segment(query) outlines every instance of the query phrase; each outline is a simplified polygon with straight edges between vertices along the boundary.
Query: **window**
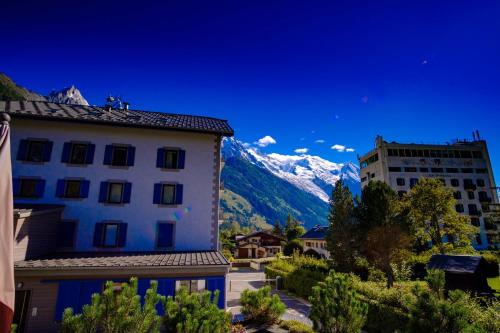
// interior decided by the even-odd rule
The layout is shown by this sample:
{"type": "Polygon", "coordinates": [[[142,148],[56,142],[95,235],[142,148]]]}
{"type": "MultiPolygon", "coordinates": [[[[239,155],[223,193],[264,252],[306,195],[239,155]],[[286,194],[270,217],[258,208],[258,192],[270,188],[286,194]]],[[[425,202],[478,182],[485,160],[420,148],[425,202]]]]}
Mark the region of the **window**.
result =
{"type": "Polygon", "coordinates": [[[162,248],[169,248],[173,247],[174,243],[174,223],[158,223],[157,234],[157,247],[162,248]]]}
{"type": "Polygon", "coordinates": [[[104,223],[96,223],[94,234],[94,240],[93,244],[97,247],[124,247],[126,242],[127,228],[127,224],[119,222],[106,222],[104,223]]]}
{"type": "Polygon", "coordinates": [[[468,207],[469,215],[479,215],[479,212],[476,205],[474,204],[469,204],[468,207]]]}
{"type": "Polygon", "coordinates": [[[459,180],[457,179],[451,179],[451,186],[456,187],[460,186],[459,185],[459,180]]]}
{"type": "Polygon", "coordinates": [[[429,171],[429,169],[425,167],[421,167],[423,168],[420,168],[420,172],[424,173],[428,173],[429,171]]]}
{"type": "Polygon", "coordinates": [[[480,187],[484,187],[485,186],[485,182],[484,179],[477,179],[476,181],[476,185],[480,187]]]}
{"type": "Polygon", "coordinates": [[[481,174],[485,174],[487,173],[487,169],[483,168],[479,168],[475,170],[477,172],[475,173],[481,174]]]}
{"type": "Polygon", "coordinates": [[[106,203],[115,204],[130,203],[131,191],[132,184],[127,182],[101,182],[99,198],[99,202],[106,203]]]}
{"type": "Polygon", "coordinates": [[[405,179],[403,178],[397,178],[396,181],[398,186],[404,186],[405,184],[405,179]]]}
{"type": "Polygon", "coordinates": [[[472,179],[464,179],[464,188],[467,189],[471,190],[475,190],[475,187],[472,179]]]}
{"type": "Polygon", "coordinates": [[[417,172],[417,168],[415,167],[405,167],[404,170],[406,172],[417,172]]]}
{"type": "Polygon", "coordinates": [[[76,198],[80,197],[81,187],[81,182],[79,181],[69,180],[71,181],[66,181],[65,192],[65,197],[70,198],[76,198]]]}
{"type": "Polygon", "coordinates": [[[487,192],[483,191],[479,191],[478,193],[479,201],[482,202],[491,202],[491,199],[487,197],[487,192]]]}
{"type": "Polygon", "coordinates": [[[135,158],[135,147],[131,146],[121,145],[107,145],[105,149],[105,153],[104,162],[105,165],[118,166],[133,166],[135,158]]]}
{"type": "Polygon", "coordinates": [[[480,222],[479,218],[473,217],[471,217],[470,220],[471,220],[471,224],[474,226],[478,227],[480,226],[480,222]]]}
{"type": "Polygon", "coordinates": [[[388,149],[388,156],[397,156],[397,150],[392,149],[388,149]]]}
{"type": "Polygon", "coordinates": [[[461,213],[465,212],[464,211],[464,207],[463,204],[456,204],[455,206],[456,212],[461,213]]]}
{"type": "Polygon", "coordinates": [[[460,153],[462,158],[472,158],[472,154],[471,151],[461,151],[461,153],[460,153]]]}
{"type": "Polygon", "coordinates": [[[361,178],[361,182],[363,182],[367,181],[367,177],[366,176],[361,178]]]}
{"type": "Polygon", "coordinates": [[[389,172],[401,172],[401,167],[389,167],[389,172]]]}
{"type": "Polygon", "coordinates": [[[482,154],[481,151],[472,151],[472,154],[473,158],[482,158],[482,154]]]}
{"type": "Polygon", "coordinates": [[[57,182],[56,192],[56,196],[62,198],[88,198],[89,188],[90,182],[86,180],[74,179],[59,179],[57,182]]]}
{"type": "Polygon", "coordinates": [[[46,162],[50,161],[50,157],[52,150],[53,142],[46,140],[21,140],[17,156],[17,160],[37,163],[46,162]]]}
{"type": "Polygon", "coordinates": [[[446,168],[446,172],[449,173],[457,173],[459,172],[458,168],[446,168]]]}
{"type": "Polygon", "coordinates": [[[453,195],[454,197],[454,198],[458,200],[462,198],[461,193],[460,191],[456,191],[456,193],[455,191],[453,195]]]}
{"type": "Polygon", "coordinates": [[[183,169],[185,161],[185,150],[175,149],[159,148],[157,152],[157,167],[167,169],[183,169]]]}
{"type": "Polygon", "coordinates": [[[418,179],[414,178],[411,178],[410,181],[410,188],[414,188],[413,187],[418,184],[418,179]]]}
{"type": "Polygon", "coordinates": [[[183,189],[183,185],[179,184],[169,184],[159,183],[154,185],[154,198],[153,203],[163,205],[173,205],[182,204],[183,189]]]}
{"type": "Polygon", "coordinates": [[[63,163],[73,164],[77,165],[92,164],[94,156],[95,149],[95,145],[87,143],[82,143],[66,142],[63,147],[63,151],[61,159],[62,164],[63,163]]]}
{"type": "Polygon", "coordinates": [[[467,195],[469,200],[473,200],[475,199],[475,195],[473,191],[467,191],[467,195]]]}
{"type": "Polygon", "coordinates": [[[58,239],[58,246],[60,247],[69,248],[73,248],[76,237],[75,237],[77,221],[64,221],[63,222],[59,222],[58,239]]]}
{"type": "Polygon", "coordinates": [[[199,280],[177,280],[176,283],[176,290],[178,290],[182,288],[185,288],[190,293],[195,293],[202,292],[206,290],[206,282],[203,278],[199,280]]]}
{"type": "Polygon", "coordinates": [[[469,168],[462,168],[462,173],[472,173],[473,171],[473,169],[469,168]]]}
{"type": "Polygon", "coordinates": [[[431,168],[431,172],[436,173],[442,173],[444,172],[443,168],[431,168]]]}
{"type": "Polygon", "coordinates": [[[43,197],[45,185],[45,180],[41,179],[31,178],[16,178],[13,182],[13,192],[15,197],[26,198],[38,198],[43,197]]]}

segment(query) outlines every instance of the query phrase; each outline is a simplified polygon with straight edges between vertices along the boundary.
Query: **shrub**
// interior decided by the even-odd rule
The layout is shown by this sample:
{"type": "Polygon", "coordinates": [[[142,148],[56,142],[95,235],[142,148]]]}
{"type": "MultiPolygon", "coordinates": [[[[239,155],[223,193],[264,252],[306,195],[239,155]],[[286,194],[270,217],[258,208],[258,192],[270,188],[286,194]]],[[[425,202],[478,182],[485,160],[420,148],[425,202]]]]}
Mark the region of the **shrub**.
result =
{"type": "Polygon", "coordinates": [[[498,254],[495,253],[491,251],[482,251],[481,253],[482,257],[486,260],[487,264],[487,273],[486,273],[488,277],[495,277],[499,276],[499,261],[498,254]]]}
{"type": "Polygon", "coordinates": [[[281,315],[285,314],[286,307],[281,301],[278,295],[271,295],[271,289],[268,285],[255,291],[245,290],[242,292],[241,297],[242,313],[248,321],[261,324],[265,323],[270,324],[277,322],[281,315]]]}
{"type": "Polygon", "coordinates": [[[378,282],[382,282],[386,281],[386,274],[382,271],[381,270],[371,266],[368,269],[368,281],[378,282]]]}
{"type": "Polygon", "coordinates": [[[223,310],[218,308],[217,303],[219,295],[218,289],[212,298],[211,292],[207,291],[202,293],[194,293],[190,294],[185,288],[180,288],[176,293],[175,297],[169,296],[164,303],[165,313],[163,319],[164,326],[167,332],[180,332],[221,333],[231,331],[231,315],[223,310]]]}
{"type": "Polygon", "coordinates": [[[430,259],[431,255],[430,253],[423,253],[423,254],[411,256],[407,261],[408,266],[409,265],[412,272],[411,279],[414,280],[421,279],[419,280],[424,279],[427,273],[426,267],[430,259]]]}
{"type": "Polygon", "coordinates": [[[157,313],[155,305],[165,297],[157,295],[157,281],[151,281],[151,286],[146,292],[144,299],[144,305],[141,307],[141,298],[137,293],[137,278],[131,278],[129,284],[123,282],[120,293],[115,292],[113,282],[110,281],[106,282],[104,291],[100,294],[96,294],[92,295],[92,301],[90,305],[85,305],[81,314],[74,314],[72,308],[67,308],[64,312],[61,327],[61,332],[66,333],[78,333],[99,332],[104,333],[125,332],[135,333],[148,332],[159,332],[161,320],[157,313]]]}
{"type": "Polygon", "coordinates": [[[304,252],[303,251],[303,247],[299,239],[294,239],[289,241],[284,245],[283,250],[283,254],[287,256],[293,255],[297,250],[300,253],[304,252]]]}
{"type": "Polygon", "coordinates": [[[314,330],[309,326],[299,321],[293,320],[286,320],[281,322],[279,326],[284,329],[291,333],[314,333],[314,330]]]}
{"type": "Polygon", "coordinates": [[[391,268],[392,268],[395,280],[399,282],[404,281],[409,281],[411,278],[412,274],[412,270],[411,266],[407,263],[406,262],[402,262],[398,264],[391,264],[391,268]]]}
{"type": "Polygon", "coordinates": [[[354,289],[352,280],[348,275],[337,273],[332,271],[326,279],[313,288],[312,295],[309,299],[312,305],[310,318],[313,322],[315,331],[322,333],[349,333],[360,332],[365,323],[368,309],[367,305],[360,300],[358,294],[354,289]]]}

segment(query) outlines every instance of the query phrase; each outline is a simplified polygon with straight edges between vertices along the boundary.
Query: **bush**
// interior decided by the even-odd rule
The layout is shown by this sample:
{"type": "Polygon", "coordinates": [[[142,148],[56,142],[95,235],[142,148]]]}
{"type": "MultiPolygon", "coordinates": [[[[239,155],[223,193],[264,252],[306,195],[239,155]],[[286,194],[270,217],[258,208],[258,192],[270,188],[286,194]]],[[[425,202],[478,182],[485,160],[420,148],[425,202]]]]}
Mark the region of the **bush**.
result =
{"type": "Polygon", "coordinates": [[[309,299],[312,305],[310,318],[313,322],[315,331],[322,333],[354,333],[360,332],[366,321],[368,306],[362,302],[353,287],[353,281],[348,275],[337,273],[332,271],[326,279],[313,288],[312,295],[309,299]]]}
{"type": "Polygon", "coordinates": [[[314,333],[314,330],[309,326],[299,321],[293,320],[285,320],[280,323],[280,328],[284,329],[291,333],[314,333]]]}
{"type": "Polygon", "coordinates": [[[486,260],[487,264],[487,277],[495,277],[499,276],[499,261],[498,254],[494,252],[490,251],[481,251],[481,256],[486,260]]]}
{"type": "Polygon", "coordinates": [[[122,283],[120,292],[116,294],[113,282],[110,281],[106,282],[104,291],[100,294],[94,294],[90,305],[85,305],[82,310],[81,314],[74,314],[73,309],[69,308],[65,309],[63,316],[61,327],[61,332],[66,333],[78,333],[99,332],[103,333],[126,332],[134,333],[159,332],[161,320],[157,313],[155,305],[165,297],[157,295],[157,281],[151,281],[151,286],[146,292],[144,299],[144,305],[141,307],[141,298],[137,293],[137,278],[131,278],[129,284],[122,283]]]}
{"type": "Polygon", "coordinates": [[[411,280],[421,280],[425,278],[427,273],[427,272],[426,268],[431,256],[431,254],[425,253],[424,254],[416,255],[411,256],[408,260],[407,263],[410,267],[411,271],[412,271],[411,280]]]}
{"type": "Polygon", "coordinates": [[[164,303],[165,313],[163,319],[164,326],[167,332],[180,332],[221,333],[229,332],[231,329],[231,315],[223,310],[218,308],[217,303],[219,295],[218,289],[212,298],[211,292],[195,293],[190,294],[184,287],[176,292],[175,299],[170,295],[164,303]]]}
{"type": "Polygon", "coordinates": [[[361,296],[361,300],[368,304],[368,312],[366,324],[363,328],[366,331],[372,333],[377,333],[400,332],[409,325],[409,317],[404,309],[386,305],[374,300],[366,298],[365,296],[361,296]]]}
{"type": "Polygon", "coordinates": [[[303,253],[303,247],[299,239],[293,239],[285,244],[283,248],[283,254],[287,256],[289,256],[293,255],[296,251],[300,253],[303,253]]]}
{"type": "Polygon", "coordinates": [[[281,315],[285,314],[286,307],[281,301],[278,295],[271,295],[271,289],[268,285],[255,291],[245,290],[242,292],[241,297],[242,312],[245,317],[245,319],[251,322],[261,324],[265,323],[270,324],[277,322],[281,315]]]}
{"type": "Polygon", "coordinates": [[[411,266],[407,263],[406,262],[402,262],[398,264],[391,264],[391,268],[392,268],[395,280],[396,281],[400,282],[404,281],[408,281],[411,279],[412,275],[412,270],[411,266]]]}
{"type": "Polygon", "coordinates": [[[428,270],[428,273],[426,278],[425,278],[428,285],[431,291],[435,293],[439,298],[443,298],[445,287],[445,272],[441,270],[436,270],[430,269],[432,270],[428,270]]]}

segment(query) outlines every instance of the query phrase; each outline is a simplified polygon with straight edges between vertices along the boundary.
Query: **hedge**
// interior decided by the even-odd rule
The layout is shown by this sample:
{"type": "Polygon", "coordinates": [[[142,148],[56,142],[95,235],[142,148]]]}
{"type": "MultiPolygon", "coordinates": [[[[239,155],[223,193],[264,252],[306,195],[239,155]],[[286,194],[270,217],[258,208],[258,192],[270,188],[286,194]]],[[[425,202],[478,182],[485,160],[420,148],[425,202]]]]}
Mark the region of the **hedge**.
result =
{"type": "Polygon", "coordinates": [[[368,304],[368,317],[365,325],[364,330],[371,333],[379,333],[400,332],[407,327],[409,320],[408,314],[402,309],[382,304],[376,300],[370,299],[365,296],[360,296],[361,300],[368,304]]]}
{"type": "Polygon", "coordinates": [[[303,298],[307,298],[311,295],[312,291],[312,287],[316,285],[319,282],[324,280],[326,276],[326,273],[321,271],[315,270],[309,270],[309,269],[300,267],[290,272],[286,272],[269,266],[265,268],[266,277],[271,279],[280,276],[283,280],[283,288],[303,298]]]}

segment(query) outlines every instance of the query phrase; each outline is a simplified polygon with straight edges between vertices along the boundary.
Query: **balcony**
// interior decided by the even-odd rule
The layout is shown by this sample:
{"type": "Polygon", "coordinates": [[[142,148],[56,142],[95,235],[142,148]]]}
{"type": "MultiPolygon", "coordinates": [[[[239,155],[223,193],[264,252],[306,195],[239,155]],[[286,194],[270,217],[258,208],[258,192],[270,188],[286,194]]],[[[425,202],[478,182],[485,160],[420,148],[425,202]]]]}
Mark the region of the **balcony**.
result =
{"type": "Polygon", "coordinates": [[[464,185],[464,189],[470,191],[475,191],[477,188],[478,187],[474,184],[469,183],[465,183],[464,185]]]}

